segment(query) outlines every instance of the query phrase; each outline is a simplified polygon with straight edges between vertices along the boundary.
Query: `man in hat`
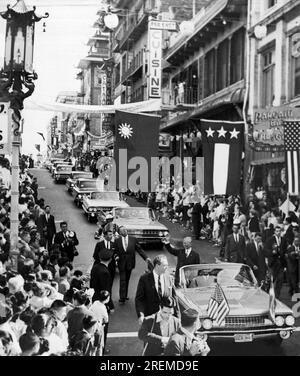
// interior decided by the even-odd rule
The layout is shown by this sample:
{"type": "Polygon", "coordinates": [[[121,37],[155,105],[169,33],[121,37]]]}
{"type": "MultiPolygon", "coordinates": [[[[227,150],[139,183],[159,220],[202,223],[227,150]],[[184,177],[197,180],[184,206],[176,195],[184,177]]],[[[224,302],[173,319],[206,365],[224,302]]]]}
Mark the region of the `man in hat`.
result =
{"type": "Polygon", "coordinates": [[[96,244],[93,255],[94,261],[94,265],[100,263],[99,253],[104,249],[112,250],[113,254],[111,260],[108,266],[111,275],[112,283],[112,285],[114,280],[116,269],[116,263],[118,258],[115,247],[115,243],[113,240],[113,224],[108,224],[104,226],[103,235],[104,239],[103,239],[96,244]]]}
{"type": "Polygon", "coordinates": [[[112,286],[112,278],[108,267],[111,260],[113,256],[113,251],[106,249],[102,249],[99,255],[100,263],[94,265],[91,271],[90,287],[94,289],[93,302],[99,299],[100,292],[104,290],[108,291],[110,295],[110,300],[108,304],[109,310],[113,310],[114,306],[113,302],[111,298],[112,286]]]}
{"type": "Polygon", "coordinates": [[[170,237],[168,234],[162,241],[164,244],[168,252],[177,257],[177,263],[175,275],[175,286],[179,286],[179,271],[182,266],[198,264],[200,264],[200,257],[198,253],[192,249],[192,238],[190,237],[185,237],[183,240],[183,248],[178,248],[178,249],[171,246],[170,241],[170,237]]]}
{"type": "Polygon", "coordinates": [[[205,356],[209,353],[210,349],[205,341],[195,337],[195,333],[199,326],[199,314],[196,310],[192,309],[187,309],[181,313],[181,326],[176,333],[172,335],[165,349],[164,354],[166,356],[205,356]]]}
{"type": "Polygon", "coordinates": [[[232,229],[233,233],[227,236],[225,248],[225,262],[240,263],[244,263],[246,258],[245,253],[245,248],[246,244],[245,241],[245,237],[239,233],[240,225],[240,221],[236,220],[233,222],[233,226],[232,229]]]}

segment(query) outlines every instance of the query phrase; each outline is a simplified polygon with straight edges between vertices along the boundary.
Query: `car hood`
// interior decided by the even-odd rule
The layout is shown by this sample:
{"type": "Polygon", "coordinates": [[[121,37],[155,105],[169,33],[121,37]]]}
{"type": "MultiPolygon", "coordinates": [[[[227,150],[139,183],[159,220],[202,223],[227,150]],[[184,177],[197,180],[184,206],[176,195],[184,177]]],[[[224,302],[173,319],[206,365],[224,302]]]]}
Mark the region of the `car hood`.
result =
{"type": "Polygon", "coordinates": [[[77,186],[76,188],[75,186],[74,191],[76,191],[78,194],[83,193],[85,194],[94,192],[96,191],[95,187],[94,189],[88,188],[80,188],[80,190],[77,186]]]}
{"type": "Polygon", "coordinates": [[[124,200],[123,202],[118,200],[97,200],[85,198],[85,202],[88,206],[99,207],[127,207],[129,206],[124,200]]]}
{"type": "Polygon", "coordinates": [[[124,226],[129,230],[139,230],[144,229],[151,230],[168,231],[168,228],[164,225],[157,221],[146,220],[142,219],[118,219],[114,221],[117,225],[118,226],[124,226]]]}
{"type": "MultiPolygon", "coordinates": [[[[229,316],[259,315],[268,314],[269,310],[269,294],[258,288],[231,288],[222,287],[226,298],[230,308],[229,316]]],[[[178,297],[183,303],[189,307],[197,308],[199,310],[201,315],[205,316],[208,304],[209,301],[215,289],[191,288],[193,289],[181,289],[177,290],[178,297]]],[[[292,314],[292,310],[284,304],[278,300],[276,300],[276,314],[292,314]]]]}

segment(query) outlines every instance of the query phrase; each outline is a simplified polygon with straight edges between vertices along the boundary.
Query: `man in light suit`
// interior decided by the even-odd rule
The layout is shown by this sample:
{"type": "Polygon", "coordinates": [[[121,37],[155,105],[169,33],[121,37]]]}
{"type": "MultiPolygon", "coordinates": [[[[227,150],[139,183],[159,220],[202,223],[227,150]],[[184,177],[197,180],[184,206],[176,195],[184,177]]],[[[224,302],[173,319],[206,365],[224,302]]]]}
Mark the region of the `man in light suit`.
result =
{"type": "Polygon", "coordinates": [[[128,298],[128,289],[131,273],[135,267],[136,261],[136,251],[147,263],[150,269],[151,260],[142,249],[135,238],[128,235],[127,229],[123,226],[119,228],[119,233],[120,237],[116,239],[115,246],[116,252],[118,259],[118,265],[120,277],[120,287],[119,292],[120,296],[119,303],[123,305],[128,298]]]}
{"type": "Polygon", "coordinates": [[[191,237],[187,237],[183,239],[183,248],[175,248],[170,245],[170,237],[168,236],[161,241],[164,243],[165,247],[169,253],[177,257],[177,263],[175,275],[175,286],[179,286],[179,271],[182,266],[198,264],[200,264],[200,258],[199,254],[192,249],[192,241],[191,237]]]}
{"type": "Polygon", "coordinates": [[[48,204],[45,208],[45,213],[40,215],[37,221],[38,230],[41,235],[41,237],[45,239],[48,249],[49,250],[52,245],[53,239],[56,233],[56,228],[54,216],[51,213],[51,209],[49,205],[48,204]]]}
{"type": "Polygon", "coordinates": [[[159,356],[163,354],[165,346],[168,342],[170,337],[179,329],[180,325],[180,320],[173,315],[174,313],[175,302],[173,298],[169,297],[162,297],[160,304],[160,309],[157,313],[145,318],[139,330],[138,335],[140,340],[144,341],[144,347],[143,356],[159,356]]]}
{"type": "Polygon", "coordinates": [[[240,222],[236,221],[234,221],[232,231],[233,229],[233,233],[227,236],[226,244],[225,249],[225,262],[240,263],[244,263],[245,261],[245,249],[246,245],[245,241],[245,237],[239,233],[240,226],[240,222]]]}
{"type": "Polygon", "coordinates": [[[140,323],[143,323],[144,317],[149,316],[159,311],[160,304],[163,297],[171,297],[173,294],[173,282],[171,276],[166,272],[168,268],[168,261],[165,255],[159,255],[154,258],[153,263],[154,268],[152,273],[146,273],[140,277],[136,293],[135,302],[136,310],[138,318],[140,323]]]}

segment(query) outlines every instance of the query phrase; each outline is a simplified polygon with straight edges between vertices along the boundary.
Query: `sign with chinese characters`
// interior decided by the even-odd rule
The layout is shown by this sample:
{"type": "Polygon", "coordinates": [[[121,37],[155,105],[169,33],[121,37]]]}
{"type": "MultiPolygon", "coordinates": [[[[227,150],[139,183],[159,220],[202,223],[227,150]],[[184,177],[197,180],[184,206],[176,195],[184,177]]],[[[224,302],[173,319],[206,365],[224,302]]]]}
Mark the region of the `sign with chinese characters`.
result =
{"type": "Polygon", "coordinates": [[[255,110],[253,120],[249,127],[249,143],[252,148],[257,151],[284,151],[284,136],[283,121],[295,119],[300,119],[300,108],[297,108],[289,106],[280,106],[278,107],[273,107],[266,109],[259,109],[255,110]]]}
{"type": "Polygon", "coordinates": [[[162,74],[162,30],[151,29],[151,21],[149,24],[149,31],[148,33],[149,37],[148,41],[149,57],[149,73],[148,90],[149,98],[161,98],[162,74]]]}
{"type": "Polygon", "coordinates": [[[9,107],[9,103],[7,102],[0,102],[0,154],[9,154],[10,150],[9,144],[10,139],[9,134],[9,123],[10,125],[9,118],[9,112],[10,114],[9,107]]]}

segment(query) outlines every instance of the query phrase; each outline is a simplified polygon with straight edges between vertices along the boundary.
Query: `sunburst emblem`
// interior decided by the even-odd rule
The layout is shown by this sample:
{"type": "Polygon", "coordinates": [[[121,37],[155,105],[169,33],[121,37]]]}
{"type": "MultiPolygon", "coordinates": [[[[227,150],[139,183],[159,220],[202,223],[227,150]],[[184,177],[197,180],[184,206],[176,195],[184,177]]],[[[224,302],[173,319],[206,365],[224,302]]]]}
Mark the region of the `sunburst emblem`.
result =
{"type": "Polygon", "coordinates": [[[119,132],[120,136],[126,139],[130,139],[128,138],[132,137],[133,130],[130,124],[124,123],[123,123],[119,125],[119,132]]]}

